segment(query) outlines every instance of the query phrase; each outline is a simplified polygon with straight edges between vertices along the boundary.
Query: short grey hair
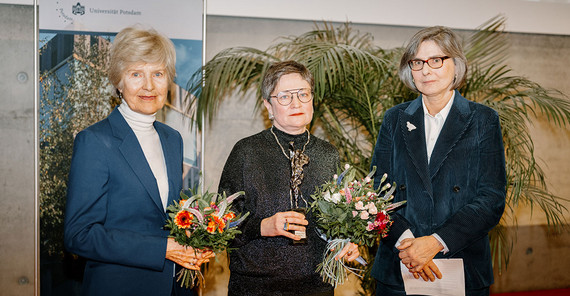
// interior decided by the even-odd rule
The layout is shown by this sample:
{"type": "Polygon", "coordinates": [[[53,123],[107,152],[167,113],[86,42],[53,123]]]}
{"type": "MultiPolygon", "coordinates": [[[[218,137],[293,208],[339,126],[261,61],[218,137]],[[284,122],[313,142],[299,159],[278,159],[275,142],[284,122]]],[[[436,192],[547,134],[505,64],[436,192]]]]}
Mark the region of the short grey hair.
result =
{"type": "Polygon", "coordinates": [[[311,72],[302,64],[295,61],[289,60],[290,61],[277,62],[271,65],[266,72],[263,79],[261,87],[261,92],[262,98],[270,102],[270,98],[271,94],[275,89],[280,78],[285,75],[295,73],[300,74],[303,79],[308,82],[310,86],[312,91],[314,87],[314,79],[311,72]]]}
{"type": "Polygon", "coordinates": [[[176,74],[175,63],[176,65],[176,55],[175,48],[171,40],[153,29],[146,29],[134,26],[122,29],[116,36],[111,47],[110,52],[108,76],[111,83],[117,89],[122,88],[122,79],[124,72],[130,66],[139,62],[161,64],[165,66],[169,82],[172,82],[176,74]]]}
{"type": "Polygon", "coordinates": [[[406,86],[414,91],[419,92],[414,83],[411,69],[408,63],[415,58],[421,44],[425,41],[433,41],[440,47],[444,54],[452,58],[455,64],[455,71],[456,76],[452,84],[452,89],[457,89],[463,84],[466,78],[468,67],[468,63],[466,58],[460,41],[456,33],[447,27],[439,26],[424,28],[418,32],[412,37],[403,54],[400,62],[399,71],[399,76],[401,80],[406,86]]]}

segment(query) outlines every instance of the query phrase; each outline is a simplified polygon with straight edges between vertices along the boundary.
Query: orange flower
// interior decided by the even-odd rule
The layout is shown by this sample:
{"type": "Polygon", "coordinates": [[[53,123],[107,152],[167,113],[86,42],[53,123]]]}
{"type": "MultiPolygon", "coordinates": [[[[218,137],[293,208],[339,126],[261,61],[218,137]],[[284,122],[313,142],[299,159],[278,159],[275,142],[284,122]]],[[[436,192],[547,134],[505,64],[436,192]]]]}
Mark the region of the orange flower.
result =
{"type": "Polygon", "coordinates": [[[225,214],[223,218],[227,220],[230,220],[236,217],[235,213],[234,212],[230,212],[226,214],[226,216],[225,214]]]}
{"type": "Polygon", "coordinates": [[[217,216],[214,215],[213,217],[215,222],[217,225],[218,231],[221,233],[223,233],[225,227],[225,223],[223,219],[221,219],[217,216]]]}
{"type": "Polygon", "coordinates": [[[209,221],[208,225],[206,230],[210,233],[214,233],[216,230],[216,226],[215,222],[211,220],[212,221],[209,221]]]}
{"type": "Polygon", "coordinates": [[[194,218],[194,216],[190,213],[186,211],[179,211],[175,217],[174,221],[177,226],[182,229],[188,229],[191,225],[194,218]]]}
{"type": "Polygon", "coordinates": [[[179,205],[182,207],[186,201],[186,199],[183,199],[179,200],[179,205]]]}

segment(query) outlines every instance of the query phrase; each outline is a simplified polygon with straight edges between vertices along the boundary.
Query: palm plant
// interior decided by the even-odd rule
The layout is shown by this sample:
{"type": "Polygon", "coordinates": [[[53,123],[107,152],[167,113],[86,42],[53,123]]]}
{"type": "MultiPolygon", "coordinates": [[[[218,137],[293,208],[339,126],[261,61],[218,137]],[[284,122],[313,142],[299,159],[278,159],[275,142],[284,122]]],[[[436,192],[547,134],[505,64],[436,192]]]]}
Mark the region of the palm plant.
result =
{"type": "MultiPolygon", "coordinates": [[[[330,142],[338,148],[342,160],[357,166],[362,174],[368,172],[374,145],[385,111],[396,104],[413,99],[418,95],[408,90],[400,81],[396,73],[403,48],[386,50],[373,45],[372,35],[353,30],[348,22],[336,28],[325,22],[321,27],[296,37],[287,37],[264,51],[242,47],[223,50],[204,66],[203,71],[196,72],[189,83],[188,111],[194,118],[199,126],[203,118],[210,120],[214,117],[218,108],[230,93],[256,90],[259,98],[261,80],[268,66],[273,62],[292,59],[305,64],[315,77],[314,117],[309,129],[321,128],[330,142]]],[[[494,108],[500,115],[506,152],[508,186],[507,191],[507,209],[500,224],[491,232],[491,239],[494,263],[501,269],[507,264],[515,237],[507,236],[505,224],[512,221],[516,225],[515,209],[521,204],[538,205],[546,215],[548,223],[558,230],[563,225],[566,209],[561,203],[562,198],[554,195],[547,190],[544,174],[533,155],[534,149],[527,125],[531,120],[531,115],[542,115],[551,123],[558,126],[567,126],[570,122],[570,103],[565,95],[555,90],[548,90],[522,76],[514,76],[504,63],[505,53],[508,46],[507,35],[501,32],[506,20],[496,16],[463,40],[470,67],[466,84],[459,90],[465,97],[494,108]]],[[[363,285],[366,292],[370,287],[363,285]]]]}

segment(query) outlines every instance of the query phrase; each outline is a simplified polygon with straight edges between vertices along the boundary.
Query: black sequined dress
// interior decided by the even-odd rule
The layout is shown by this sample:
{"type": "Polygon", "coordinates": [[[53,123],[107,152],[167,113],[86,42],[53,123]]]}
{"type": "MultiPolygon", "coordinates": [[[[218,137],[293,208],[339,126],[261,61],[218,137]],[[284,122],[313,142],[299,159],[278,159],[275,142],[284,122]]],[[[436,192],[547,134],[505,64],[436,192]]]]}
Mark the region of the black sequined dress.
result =
{"type": "MultiPolygon", "coordinates": [[[[261,237],[260,232],[260,224],[263,219],[291,209],[290,186],[291,167],[290,162],[283,153],[271,131],[267,129],[255,135],[240,140],[233,148],[224,167],[219,186],[219,192],[224,191],[229,194],[239,191],[245,191],[245,198],[239,198],[232,204],[233,210],[251,214],[240,227],[243,233],[236,238],[231,248],[239,248],[230,252],[230,268],[229,295],[334,295],[332,286],[325,284],[315,271],[317,264],[321,262],[326,243],[316,235],[312,216],[308,213],[307,243],[303,245],[293,245],[290,238],[282,237],[261,237]]],[[[339,156],[336,147],[312,135],[305,151],[310,160],[303,170],[304,177],[300,187],[303,196],[309,203],[316,187],[331,179],[339,164],[339,156]]],[[[306,142],[308,134],[291,135],[274,128],[274,132],[287,153],[289,142],[293,140],[295,149],[302,149],[306,142]]],[[[306,207],[305,202],[299,199],[299,207],[306,207]]]]}

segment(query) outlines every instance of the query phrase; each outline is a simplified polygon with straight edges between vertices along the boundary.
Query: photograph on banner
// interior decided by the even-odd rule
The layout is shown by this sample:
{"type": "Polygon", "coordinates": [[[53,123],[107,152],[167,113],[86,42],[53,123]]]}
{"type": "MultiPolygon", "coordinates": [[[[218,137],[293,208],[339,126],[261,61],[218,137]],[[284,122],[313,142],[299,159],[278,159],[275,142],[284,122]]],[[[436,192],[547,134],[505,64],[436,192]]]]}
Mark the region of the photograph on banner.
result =
{"type": "Polygon", "coordinates": [[[63,251],[63,220],[68,178],[75,134],[87,127],[107,117],[121,102],[108,78],[108,60],[110,47],[117,33],[126,27],[133,26],[152,28],[171,39],[176,51],[176,76],[171,86],[167,103],[156,115],[156,119],[177,130],[183,138],[184,188],[197,188],[199,183],[200,157],[198,132],[185,112],[184,99],[187,94],[186,88],[191,75],[202,67],[202,26],[203,0],[134,1],[126,0],[90,0],[76,1],[59,0],[55,1],[42,1],[39,6],[39,81],[40,203],[40,241],[42,285],[42,295],[78,295],[83,272],[82,267],[71,272],[58,270],[62,265],[68,268],[81,265],[76,258],[63,251]]]}
{"type": "MultiPolygon", "coordinates": [[[[76,43],[81,42],[103,46],[109,46],[117,32],[128,26],[137,25],[151,27],[170,38],[174,43],[176,50],[176,67],[177,75],[174,81],[176,85],[171,100],[162,112],[170,113],[175,112],[179,113],[186,109],[182,105],[182,99],[187,95],[186,88],[188,81],[193,73],[202,66],[202,22],[203,2],[199,0],[169,0],[157,2],[151,1],[146,2],[126,0],[115,1],[105,0],[92,0],[76,1],[61,0],[57,1],[45,1],[40,4],[40,16],[39,20],[40,30],[40,51],[50,51],[49,55],[40,55],[41,72],[57,73],[58,78],[69,71],[68,67],[61,68],[63,63],[69,61],[70,56],[81,61],[82,57],[73,54],[77,48],[76,43]]],[[[194,147],[191,149],[185,148],[185,166],[191,167],[184,170],[193,171],[198,170],[197,132],[188,130],[188,125],[175,127],[183,136],[185,147],[194,147]]],[[[185,187],[191,187],[195,184],[185,183],[185,187]]]]}

